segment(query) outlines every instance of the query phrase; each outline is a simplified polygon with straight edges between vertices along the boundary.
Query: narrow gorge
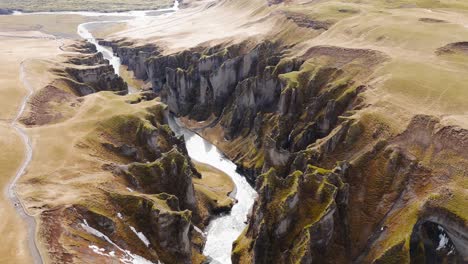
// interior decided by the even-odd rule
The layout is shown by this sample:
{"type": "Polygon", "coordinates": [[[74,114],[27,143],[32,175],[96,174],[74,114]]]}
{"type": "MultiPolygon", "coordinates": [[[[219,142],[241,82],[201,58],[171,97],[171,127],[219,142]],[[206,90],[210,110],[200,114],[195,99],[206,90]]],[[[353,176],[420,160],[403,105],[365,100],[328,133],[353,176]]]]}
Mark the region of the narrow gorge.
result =
{"type": "Polygon", "coordinates": [[[438,118],[426,115],[415,115],[404,128],[391,127],[386,120],[380,120],[368,112],[369,105],[361,94],[370,89],[368,83],[375,71],[391,59],[388,55],[377,50],[344,48],[329,46],[314,46],[298,56],[287,56],[289,47],[284,41],[257,41],[251,38],[237,44],[203,45],[174,53],[166,52],[164,46],[148,44],[140,46],[126,39],[99,42],[111,47],[136,76],[152,84],[152,88],[168,106],[169,111],[182,118],[184,124],[212,142],[239,166],[239,170],[259,192],[248,226],[234,244],[232,259],[234,263],[311,263],[315,259],[322,263],[357,263],[380,262],[399,263],[428,259],[461,263],[467,260],[464,248],[467,243],[466,228],[462,206],[463,189],[455,187],[466,175],[466,158],[467,130],[454,126],[442,126],[438,118]],[[429,223],[437,229],[422,236],[419,225],[429,223]],[[442,157],[450,155],[464,165],[455,168],[451,162],[442,157]],[[438,184],[446,181],[455,183],[453,187],[438,184]],[[448,241],[444,245],[442,237],[448,241]]]}
{"type": "Polygon", "coordinates": [[[145,9],[149,3],[135,3],[132,11],[105,2],[106,9],[76,11],[76,7],[38,12],[11,10],[4,16],[25,28],[0,33],[0,38],[24,49],[0,48],[21,72],[22,86],[25,90],[16,117],[5,119],[26,147],[26,154],[2,162],[1,167],[14,160],[23,160],[5,191],[29,230],[21,238],[29,241],[30,260],[40,263],[211,263],[215,264],[278,263],[468,263],[468,110],[466,82],[468,60],[465,43],[468,39],[468,5],[446,1],[344,1],[188,0],[160,2],[160,9],[145,9]]]}

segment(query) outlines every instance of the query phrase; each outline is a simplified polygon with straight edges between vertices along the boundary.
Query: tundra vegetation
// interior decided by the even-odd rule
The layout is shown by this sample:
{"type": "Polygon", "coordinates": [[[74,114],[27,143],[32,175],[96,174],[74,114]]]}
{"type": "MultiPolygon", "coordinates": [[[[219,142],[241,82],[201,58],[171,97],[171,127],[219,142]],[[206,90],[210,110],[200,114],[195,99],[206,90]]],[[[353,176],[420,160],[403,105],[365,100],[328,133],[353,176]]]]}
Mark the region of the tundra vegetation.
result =
{"type": "MultiPolygon", "coordinates": [[[[175,115],[185,125],[221,149],[258,192],[246,229],[233,244],[232,263],[454,263],[466,263],[468,259],[468,151],[468,91],[466,87],[468,56],[468,4],[460,0],[385,1],[212,0],[192,1],[186,0],[181,11],[170,16],[154,17],[93,28],[93,33],[119,56],[126,67],[119,77],[91,44],[69,40],[51,58],[36,58],[25,63],[28,80],[34,80],[34,93],[21,120],[32,140],[36,154],[17,187],[27,211],[37,219],[37,240],[45,260],[51,263],[105,261],[139,256],[154,262],[173,263],[203,263],[204,230],[213,216],[229,211],[235,202],[228,195],[236,188],[227,175],[209,166],[191,161],[182,138],[177,137],[168,126],[168,115],[175,115]],[[128,84],[142,88],[138,94],[127,94],[128,84]]],[[[11,98],[22,98],[17,90],[11,90],[11,98]]],[[[17,157],[19,151],[11,148],[11,157],[17,157]]]]}

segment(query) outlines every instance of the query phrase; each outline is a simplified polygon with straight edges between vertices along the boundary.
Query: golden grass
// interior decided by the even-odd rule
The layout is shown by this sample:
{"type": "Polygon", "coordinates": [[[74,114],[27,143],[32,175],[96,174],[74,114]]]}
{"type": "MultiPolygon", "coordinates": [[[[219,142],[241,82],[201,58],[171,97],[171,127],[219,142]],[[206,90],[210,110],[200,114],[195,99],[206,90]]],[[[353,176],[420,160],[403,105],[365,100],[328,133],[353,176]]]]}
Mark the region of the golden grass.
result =
{"type": "Polygon", "coordinates": [[[200,179],[193,178],[195,190],[206,197],[210,202],[211,208],[224,207],[228,206],[233,204],[233,201],[228,195],[235,190],[235,186],[232,180],[228,175],[221,171],[209,165],[197,162],[194,162],[197,169],[203,177],[200,179]]]}
{"type": "MultiPolygon", "coordinates": [[[[0,231],[3,235],[4,241],[9,241],[8,246],[4,246],[0,247],[0,263],[8,263],[12,262],[19,263],[28,263],[32,262],[27,242],[27,228],[25,224],[17,213],[8,197],[4,192],[0,198],[0,213],[2,220],[0,223],[0,231]]],[[[0,147],[1,151],[0,158],[0,189],[6,190],[13,177],[16,173],[24,157],[23,153],[24,149],[22,140],[17,134],[15,130],[0,122],[0,147]]]]}
{"type": "MultiPolygon", "coordinates": [[[[21,62],[27,59],[43,56],[54,56],[58,51],[58,45],[55,41],[44,39],[36,39],[31,37],[38,37],[37,33],[31,32],[14,32],[15,36],[9,37],[4,36],[3,32],[0,32],[0,52],[2,54],[2,62],[0,66],[0,105],[0,148],[2,152],[0,156],[0,186],[2,190],[6,190],[16,174],[24,158],[24,144],[16,131],[12,129],[11,122],[19,110],[19,106],[23,98],[26,94],[26,90],[20,79],[20,68],[21,62]]],[[[9,241],[8,245],[5,245],[0,248],[0,263],[30,263],[32,262],[27,243],[27,229],[26,225],[13,207],[10,201],[4,192],[0,199],[0,214],[2,218],[0,229],[4,237],[5,241],[9,241]]]]}

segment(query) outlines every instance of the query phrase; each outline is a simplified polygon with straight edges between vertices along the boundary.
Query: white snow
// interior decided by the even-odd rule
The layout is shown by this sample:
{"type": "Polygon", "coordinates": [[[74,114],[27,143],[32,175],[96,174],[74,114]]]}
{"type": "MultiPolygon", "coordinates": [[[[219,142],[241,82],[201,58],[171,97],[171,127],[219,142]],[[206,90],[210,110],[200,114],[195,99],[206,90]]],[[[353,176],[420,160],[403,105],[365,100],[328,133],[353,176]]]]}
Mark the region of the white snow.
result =
{"type": "Polygon", "coordinates": [[[148,248],[150,244],[150,243],[146,236],[141,232],[139,232],[132,226],[130,226],[130,228],[139,238],[148,248]]]}
{"type": "Polygon", "coordinates": [[[440,250],[446,247],[449,241],[449,238],[446,236],[445,231],[441,226],[438,226],[439,232],[440,230],[439,239],[440,239],[438,247],[437,246],[436,250],[440,250]]]}
{"type": "MultiPolygon", "coordinates": [[[[116,244],[108,237],[104,234],[98,230],[92,227],[87,223],[86,219],[83,219],[84,223],[81,224],[81,227],[87,232],[97,237],[102,238],[117,249],[122,253],[122,257],[120,259],[121,262],[125,264],[154,264],[154,263],[138,255],[132,253],[128,250],[125,250],[116,244]]],[[[112,251],[109,254],[105,254],[105,249],[100,248],[94,245],[88,246],[97,254],[106,256],[111,257],[115,257],[115,252],[112,251]]]]}
{"type": "Polygon", "coordinates": [[[204,236],[208,235],[205,233],[199,228],[195,225],[193,225],[195,231],[196,231],[200,234],[204,236]]]}

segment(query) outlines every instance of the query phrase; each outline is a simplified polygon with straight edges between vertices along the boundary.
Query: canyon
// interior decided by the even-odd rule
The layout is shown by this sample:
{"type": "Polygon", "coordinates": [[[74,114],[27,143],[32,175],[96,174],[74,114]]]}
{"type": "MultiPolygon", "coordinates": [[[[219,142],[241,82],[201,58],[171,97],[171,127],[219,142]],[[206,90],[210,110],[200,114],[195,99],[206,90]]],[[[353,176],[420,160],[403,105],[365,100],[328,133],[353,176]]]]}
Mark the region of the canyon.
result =
{"type": "Polygon", "coordinates": [[[121,13],[59,7],[52,12],[24,13],[15,10],[0,17],[2,50],[8,61],[1,79],[8,94],[1,98],[4,102],[0,145],[6,149],[0,160],[5,177],[1,182],[7,192],[0,204],[6,223],[1,229],[14,244],[0,252],[5,263],[431,263],[468,263],[468,90],[466,86],[468,26],[468,4],[458,1],[347,1],[187,0],[156,10],[137,8],[121,13]]]}

